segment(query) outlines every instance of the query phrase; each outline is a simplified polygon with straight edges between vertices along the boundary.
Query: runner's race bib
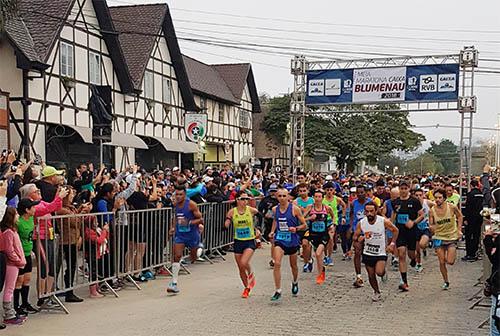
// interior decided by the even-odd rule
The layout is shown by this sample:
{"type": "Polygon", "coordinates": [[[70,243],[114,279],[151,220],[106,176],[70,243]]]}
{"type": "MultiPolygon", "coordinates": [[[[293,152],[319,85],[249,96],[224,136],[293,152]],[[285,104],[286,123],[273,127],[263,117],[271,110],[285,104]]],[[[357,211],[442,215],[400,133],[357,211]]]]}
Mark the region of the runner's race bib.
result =
{"type": "Polygon", "coordinates": [[[251,235],[250,228],[246,227],[247,228],[237,228],[236,231],[236,235],[237,239],[246,239],[251,238],[251,235]]]}
{"type": "Polygon", "coordinates": [[[177,218],[177,222],[178,232],[184,233],[189,232],[190,232],[191,229],[188,221],[187,221],[183,215],[178,215],[177,218]]]}
{"type": "Polygon", "coordinates": [[[286,219],[280,219],[279,221],[278,219],[279,231],[283,231],[287,232],[289,231],[289,227],[287,223],[286,219]]]}
{"type": "Polygon", "coordinates": [[[288,242],[291,242],[291,232],[283,231],[278,231],[276,237],[277,240],[288,242]]]}
{"type": "Polygon", "coordinates": [[[325,222],[321,221],[314,221],[316,222],[312,222],[312,231],[315,232],[324,232],[326,228],[325,222]]]}
{"type": "Polygon", "coordinates": [[[398,214],[397,217],[397,223],[401,225],[405,225],[409,220],[409,215],[407,214],[398,214]]]}
{"type": "Polygon", "coordinates": [[[366,247],[366,252],[369,254],[373,254],[378,255],[380,251],[380,245],[371,244],[367,244],[366,247]]]}

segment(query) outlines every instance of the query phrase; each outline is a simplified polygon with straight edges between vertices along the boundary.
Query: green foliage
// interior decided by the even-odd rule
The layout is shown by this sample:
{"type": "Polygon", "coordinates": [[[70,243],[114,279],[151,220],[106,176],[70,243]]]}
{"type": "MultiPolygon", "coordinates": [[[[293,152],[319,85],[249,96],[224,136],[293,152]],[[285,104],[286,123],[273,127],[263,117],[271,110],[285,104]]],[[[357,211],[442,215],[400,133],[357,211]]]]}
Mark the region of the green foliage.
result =
{"type": "Polygon", "coordinates": [[[290,96],[284,96],[282,97],[277,97],[269,98],[267,104],[268,112],[261,124],[261,128],[267,135],[275,140],[278,144],[283,144],[286,138],[287,134],[287,126],[290,121],[290,117],[289,113],[290,109],[290,96]]]}
{"type": "Polygon", "coordinates": [[[333,130],[334,130],[334,126],[331,121],[323,118],[312,116],[307,116],[305,124],[305,151],[307,156],[312,157],[316,155],[315,151],[320,150],[324,150],[330,155],[335,155],[335,148],[334,144],[335,136],[333,130]]]}
{"type": "Polygon", "coordinates": [[[430,147],[426,152],[433,155],[440,162],[443,167],[443,174],[458,174],[460,167],[459,168],[460,161],[459,150],[458,146],[454,144],[451,140],[447,139],[442,139],[439,143],[431,142],[430,147]]]}
{"type": "Polygon", "coordinates": [[[18,8],[18,4],[17,0],[0,0],[0,32],[1,34],[4,30],[5,25],[8,20],[17,13],[18,8]]]}
{"type": "Polygon", "coordinates": [[[377,163],[377,167],[382,171],[389,173],[393,173],[394,167],[398,167],[398,171],[402,171],[406,165],[406,161],[401,158],[401,157],[391,154],[387,154],[380,157],[377,163]]]}
{"type": "Polygon", "coordinates": [[[433,155],[427,152],[426,152],[413,159],[408,161],[404,169],[406,173],[413,174],[424,174],[428,173],[437,174],[441,174],[444,172],[444,168],[439,159],[433,155]]]}

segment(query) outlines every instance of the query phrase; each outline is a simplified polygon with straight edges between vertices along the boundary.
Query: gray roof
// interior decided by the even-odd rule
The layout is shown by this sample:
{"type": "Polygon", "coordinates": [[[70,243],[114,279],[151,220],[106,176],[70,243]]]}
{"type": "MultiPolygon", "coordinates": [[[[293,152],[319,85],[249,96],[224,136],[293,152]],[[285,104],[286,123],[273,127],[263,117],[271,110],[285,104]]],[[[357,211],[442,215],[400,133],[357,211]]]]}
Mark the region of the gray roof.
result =
{"type": "Polygon", "coordinates": [[[185,64],[191,86],[193,90],[199,93],[234,104],[240,104],[240,99],[236,98],[220,73],[213,67],[183,54],[184,65],[185,64]]]}
{"type": "Polygon", "coordinates": [[[34,42],[23,20],[18,17],[14,17],[7,22],[5,26],[5,30],[10,38],[12,42],[26,57],[29,61],[34,62],[43,63],[36,50],[34,42]]]}
{"type": "Polygon", "coordinates": [[[213,68],[217,70],[226,83],[230,89],[233,95],[239,99],[241,99],[247,80],[250,68],[250,63],[240,63],[238,64],[220,64],[212,65],[213,68]]]}

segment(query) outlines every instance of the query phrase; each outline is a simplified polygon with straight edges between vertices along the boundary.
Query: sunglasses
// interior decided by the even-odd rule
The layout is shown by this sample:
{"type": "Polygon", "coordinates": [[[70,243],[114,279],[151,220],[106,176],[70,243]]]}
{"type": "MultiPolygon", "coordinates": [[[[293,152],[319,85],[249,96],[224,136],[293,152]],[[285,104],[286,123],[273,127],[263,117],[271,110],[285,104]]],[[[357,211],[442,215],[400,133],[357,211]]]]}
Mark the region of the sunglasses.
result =
{"type": "Polygon", "coordinates": [[[242,197],[244,198],[241,197],[236,200],[245,201],[249,201],[250,199],[251,198],[242,197]]]}

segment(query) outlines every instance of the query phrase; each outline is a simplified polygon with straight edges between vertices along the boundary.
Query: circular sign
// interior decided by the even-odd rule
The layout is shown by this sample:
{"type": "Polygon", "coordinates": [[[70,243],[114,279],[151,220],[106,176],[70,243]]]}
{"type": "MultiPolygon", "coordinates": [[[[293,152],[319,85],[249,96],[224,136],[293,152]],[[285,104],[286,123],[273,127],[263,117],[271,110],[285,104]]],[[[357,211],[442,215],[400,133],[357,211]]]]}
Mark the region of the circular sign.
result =
{"type": "Polygon", "coordinates": [[[187,135],[188,137],[196,141],[198,138],[203,139],[206,131],[203,124],[197,121],[194,121],[187,125],[187,131],[186,129],[187,135]]]}

